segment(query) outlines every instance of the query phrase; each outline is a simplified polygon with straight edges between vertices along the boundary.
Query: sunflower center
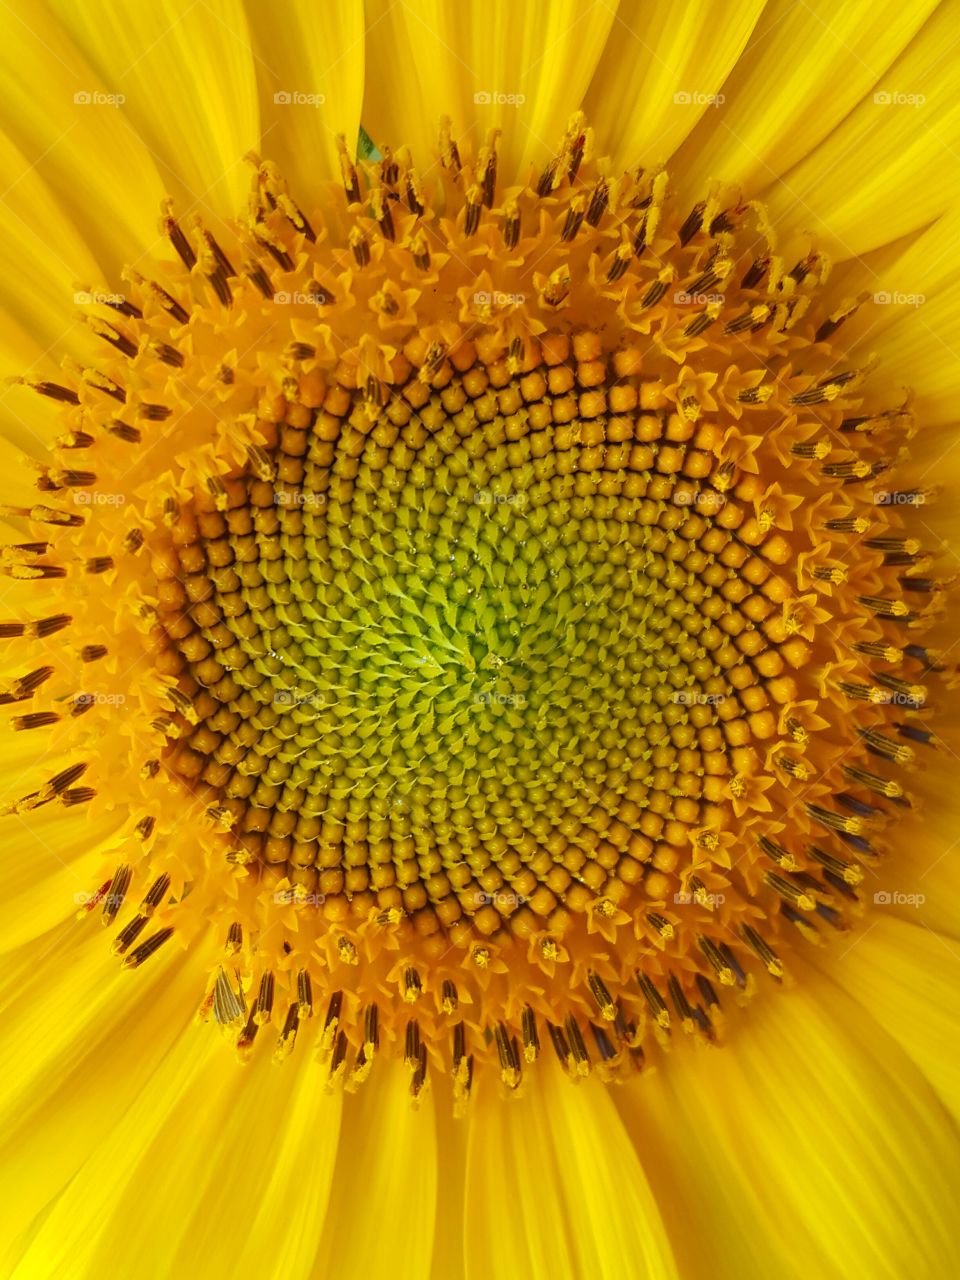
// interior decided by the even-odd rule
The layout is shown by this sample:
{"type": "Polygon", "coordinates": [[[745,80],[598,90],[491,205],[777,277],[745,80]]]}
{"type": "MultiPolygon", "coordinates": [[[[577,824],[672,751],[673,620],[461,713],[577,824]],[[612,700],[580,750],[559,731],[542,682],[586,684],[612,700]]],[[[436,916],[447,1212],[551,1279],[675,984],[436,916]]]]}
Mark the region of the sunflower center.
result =
{"type": "MultiPolygon", "coordinates": [[[[466,160],[444,131],[438,214],[404,153],[360,173],[344,158],[344,190],[308,220],[271,166],[258,166],[253,221],[226,249],[199,225],[190,238],[168,213],[165,228],[182,264],[154,282],[131,274],[133,296],[90,324],[118,354],[111,367],[35,388],[64,404],[70,429],[40,488],[86,495],[91,519],[45,505],[19,513],[56,529],[61,557],[117,583],[108,600],[83,606],[85,665],[117,653],[143,684],[132,724],[111,723],[66,661],[57,675],[75,690],[65,709],[27,711],[15,724],[121,738],[139,786],[129,825],[144,847],[103,885],[103,914],[112,923],[135,875],[145,876],[143,901],[114,944],[133,966],[149,958],[187,914],[226,947],[212,966],[203,1010],[252,1053],[261,1027],[278,1017],[282,1057],[317,1003],[325,1009],[321,1042],[333,1076],[362,1080],[385,1043],[409,1061],[416,1095],[432,1061],[449,1067],[463,1096],[478,1054],[515,1087],[545,1034],[571,1072],[624,1070],[673,1025],[716,1039],[722,988],[749,991],[755,969],[780,979],[791,937],[845,928],[888,817],[908,800],[892,769],[931,737],[915,720],[935,659],[909,637],[937,607],[938,591],[907,521],[925,495],[876,487],[906,435],[908,414],[873,400],[829,343],[856,303],[810,321],[825,264],[813,250],[788,270],[759,209],[714,193],[681,220],[670,212],[664,174],[608,179],[589,158],[589,136],[576,120],[553,161],[529,187],[497,197],[495,140],[466,160]],[[192,846],[185,852],[162,801],[171,784],[191,815],[192,846]],[[98,472],[77,469],[75,449],[94,449],[98,472]]],[[[68,769],[13,805],[101,803],[68,769]]],[[[44,582],[58,570],[36,543],[19,548],[15,577],[44,582]]],[[[10,697],[33,698],[54,667],[26,675],[10,697]]],[[[50,631],[58,615],[3,632],[50,631]]]]}
{"type": "MultiPolygon", "coordinates": [[[[173,533],[177,559],[161,589],[164,624],[192,696],[191,730],[170,759],[180,776],[206,785],[238,839],[232,857],[284,871],[300,900],[326,904],[339,918],[369,911],[371,898],[449,927],[467,919],[489,935],[521,911],[514,925],[561,925],[620,868],[624,883],[636,883],[651,844],[622,817],[658,831],[669,816],[673,844],[685,843],[704,791],[703,753],[725,745],[715,713],[732,691],[715,656],[681,624],[733,574],[697,546],[710,527],[689,505],[718,511],[725,501],[718,489],[680,489],[673,504],[646,503],[627,473],[571,468],[590,439],[605,440],[605,423],[572,425],[532,455],[529,410],[548,411],[544,375],[526,375],[526,403],[511,376],[493,399],[483,365],[443,389],[444,414],[427,414],[434,430],[399,396],[374,429],[349,485],[339,474],[337,447],[350,449],[351,435],[325,442],[315,412],[293,405],[276,449],[262,450],[254,472],[232,479],[180,514],[173,533]],[[672,564],[684,566],[681,594],[662,586],[672,564]],[[512,409],[514,444],[507,446],[502,411],[512,409]],[[476,400],[499,412],[478,422],[476,400]]],[[[556,341],[552,382],[573,382],[556,341]]]]}

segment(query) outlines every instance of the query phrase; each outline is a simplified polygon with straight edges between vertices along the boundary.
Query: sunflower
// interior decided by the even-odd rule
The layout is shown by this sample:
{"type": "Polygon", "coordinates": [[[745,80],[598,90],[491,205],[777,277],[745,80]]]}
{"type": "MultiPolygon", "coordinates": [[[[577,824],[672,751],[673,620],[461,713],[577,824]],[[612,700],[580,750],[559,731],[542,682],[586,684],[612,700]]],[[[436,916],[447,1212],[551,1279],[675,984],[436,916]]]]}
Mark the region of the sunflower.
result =
{"type": "Polygon", "coordinates": [[[502,3],[160,0],[152,5],[13,3],[4,7],[4,276],[3,714],[3,1276],[513,1277],[946,1278],[960,1271],[949,1189],[960,1178],[959,1083],[953,1053],[960,940],[953,903],[950,696],[958,672],[950,601],[957,357],[960,110],[951,83],[959,4],[530,0],[502,3]]]}

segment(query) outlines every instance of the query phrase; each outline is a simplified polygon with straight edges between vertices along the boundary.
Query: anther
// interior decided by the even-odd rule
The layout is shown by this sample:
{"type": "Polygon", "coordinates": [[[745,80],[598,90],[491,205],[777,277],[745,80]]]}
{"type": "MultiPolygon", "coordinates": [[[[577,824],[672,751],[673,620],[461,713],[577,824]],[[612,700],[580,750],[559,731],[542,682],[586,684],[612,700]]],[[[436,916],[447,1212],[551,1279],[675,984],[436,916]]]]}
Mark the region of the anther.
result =
{"type": "Polygon", "coordinates": [[[730,986],[735,985],[736,979],[734,971],[728,964],[716,944],[709,938],[703,935],[697,935],[697,943],[713,969],[721,985],[730,986]]]}
{"type": "Polygon", "coordinates": [[[297,998],[301,1017],[308,1018],[313,1015],[313,1006],[312,983],[309,973],[305,970],[299,970],[297,977],[297,998]]]}
{"type": "Polygon", "coordinates": [[[576,1074],[582,1077],[588,1076],[590,1070],[591,1062],[578,1021],[571,1013],[565,1020],[564,1027],[573,1063],[573,1067],[576,1074]]]}
{"type": "Polygon", "coordinates": [[[245,1006],[232,987],[223,968],[219,968],[216,979],[213,996],[213,1011],[215,1020],[219,1025],[235,1028],[244,1014],[245,1006]]]}
{"type": "Polygon", "coordinates": [[[174,930],[171,926],[159,931],[126,956],[123,962],[123,967],[129,969],[138,967],[155,954],[168,939],[173,935],[174,930]]]}
{"type": "Polygon", "coordinates": [[[526,1062],[530,1063],[536,1060],[540,1051],[540,1043],[535,1013],[528,1004],[523,1010],[521,1017],[521,1033],[524,1050],[524,1058],[526,1062]]]}
{"type": "Polygon", "coordinates": [[[602,979],[596,973],[589,973],[587,977],[587,984],[601,1014],[606,1021],[615,1021],[617,1014],[617,1009],[608,989],[602,979]]]}
{"type": "Polygon", "coordinates": [[[494,1037],[498,1054],[501,1078],[506,1085],[511,1088],[516,1088],[520,1081],[521,1075],[521,1066],[516,1043],[510,1036],[506,1027],[502,1022],[498,1022],[494,1029],[494,1037]]]}
{"type": "Polygon", "coordinates": [[[170,876],[164,873],[155,880],[145,896],[139,908],[139,913],[149,917],[161,903],[165,897],[170,886],[170,876]]]}
{"type": "Polygon", "coordinates": [[[352,251],[357,266],[362,268],[369,265],[371,256],[369,242],[366,236],[358,227],[354,227],[349,234],[348,243],[352,251]]]}
{"type": "Polygon", "coordinates": [[[262,975],[257,997],[254,1015],[255,1022],[260,1026],[271,1021],[274,1000],[275,982],[273,972],[267,972],[262,975]]]}
{"type": "Polygon", "coordinates": [[[609,184],[605,178],[599,178],[593,189],[586,215],[586,220],[590,226],[596,228],[608,206],[609,200],[609,184]]]}
{"type": "Polygon", "coordinates": [[[348,205],[359,204],[361,197],[359,176],[348,152],[344,135],[338,135],[336,141],[341,171],[341,176],[347,200],[348,205]]]}
{"type": "Polygon", "coordinates": [[[521,217],[519,208],[515,201],[509,200],[504,206],[501,222],[501,233],[505,247],[511,250],[516,247],[520,239],[521,217]]]}
{"type": "Polygon", "coordinates": [[[464,235],[468,238],[472,237],[477,231],[480,225],[482,206],[482,192],[478,186],[474,185],[466,191],[464,209],[464,235]]]}
{"type": "Polygon", "coordinates": [[[146,927],[149,918],[145,915],[137,914],[121,931],[114,940],[111,946],[112,953],[119,955],[124,955],[146,927]]]}
{"type": "Polygon", "coordinates": [[[69,626],[73,619],[68,613],[56,613],[51,618],[41,618],[35,622],[0,622],[0,640],[10,640],[15,639],[19,636],[30,636],[34,639],[41,640],[58,632],[69,626]]]}
{"type": "Polygon", "coordinates": [[[185,268],[190,271],[196,263],[196,256],[186,236],[172,215],[173,202],[168,200],[163,203],[163,216],[161,222],[161,229],[167,237],[183,263],[185,268]]]}
{"type": "Polygon", "coordinates": [[[571,1051],[563,1032],[560,1027],[548,1021],[548,1030],[555,1053],[562,1066],[569,1071],[571,1062],[571,1051]]]}
{"type": "Polygon", "coordinates": [[[645,974],[638,972],[636,975],[638,983],[656,1023],[662,1030],[669,1030],[670,1024],[670,1016],[665,1002],[651,979],[645,974]]]}

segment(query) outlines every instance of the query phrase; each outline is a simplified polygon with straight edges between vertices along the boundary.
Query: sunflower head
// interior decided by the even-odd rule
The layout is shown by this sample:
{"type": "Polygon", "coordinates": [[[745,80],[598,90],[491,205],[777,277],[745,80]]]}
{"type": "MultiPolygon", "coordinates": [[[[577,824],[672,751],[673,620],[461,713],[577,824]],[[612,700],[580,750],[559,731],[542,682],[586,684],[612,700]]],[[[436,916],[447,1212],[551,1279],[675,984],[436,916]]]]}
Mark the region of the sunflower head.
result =
{"type": "Polygon", "coordinates": [[[36,499],[5,511],[34,532],[5,552],[9,577],[57,603],[55,613],[28,609],[2,631],[38,656],[7,688],[16,732],[44,731],[64,767],[6,807],[18,815],[52,803],[95,815],[121,804],[123,821],[82,913],[99,912],[125,968],[137,968],[175,937],[205,957],[200,1009],[249,1058],[274,1023],[274,1053],[286,1057],[310,1020],[331,1080],[360,1083],[380,1053],[404,1058],[417,1097],[434,1067],[449,1072],[462,1101],[478,1066],[492,1065],[512,1090],[546,1043],[571,1075],[623,1076],[676,1031],[718,1040],[724,1002],[786,973],[791,947],[847,928],[860,913],[863,872],[884,852],[887,826],[910,802],[902,776],[931,736],[922,719],[929,676],[943,668],[920,637],[941,609],[942,585],[908,515],[935,495],[896,480],[914,425],[908,401],[845,356],[837,338],[866,295],[822,304],[829,263],[815,245],[785,257],[762,205],[718,184],[684,208],[663,169],[614,171],[580,112],[529,181],[504,182],[495,128],[475,147],[443,120],[435,153],[418,164],[405,145],[356,163],[340,138],[341,183],[293,192],[276,166],[253,155],[250,204],[224,237],[165,203],[160,224],[171,254],[123,273],[123,292],[84,291],[82,316],[104,353],[94,365],[67,365],[63,382],[22,380],[62,408],[62,437],[38,468],[36,499]]]}

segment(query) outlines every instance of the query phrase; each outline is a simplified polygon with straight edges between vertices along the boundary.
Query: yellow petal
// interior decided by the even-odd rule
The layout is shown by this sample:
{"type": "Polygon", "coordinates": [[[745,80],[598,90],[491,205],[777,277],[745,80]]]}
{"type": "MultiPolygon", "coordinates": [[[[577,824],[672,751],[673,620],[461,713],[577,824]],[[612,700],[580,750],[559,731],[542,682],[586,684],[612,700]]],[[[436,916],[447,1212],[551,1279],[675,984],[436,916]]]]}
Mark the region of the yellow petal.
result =
{"type": "MultiPolygon", "coordinates": [[[[26,822],[16,814],[4,817],[2,835],[4,839],[0,859],[0,952],[7,953],[40,937],[80,911],[98,887],[97,879],[103,865],[100,849],[104,841],[119,825],[115,815],[102,816],[95,824],[80,825],[72,811],[60,809],[51,813],[45,821],[26,822]],[[23,856],[28,848],[31,856],[23,856]]],[[[15,785],[5,780],[2,793],[6,800],[8,786],[21,794],[30,792],[19,780],[15,785]]],[[[56,766],[49,769],[48,777],[56,773],[56,766]]],[[[90,932],[99,936],[98,929],[91,927],[90,932]]]]}
{"type": "MultiPolygon", "coordinates": [[[[960,113],[950,61],[943,52],[956,39],[958,12],[952,3],[941,5],[891,69],[878,76],[856,108],[803,161],[792,168],[779,164],[780,177],[763,196],[775,224],[787,218],[820,236],[835,258],[858,255],[925,226],[956,201],[960,191],[960,113]]],[[[925,7],[907,4],[895,11],[871,9],[866,13],[893,33],[925,7]]],[[[862,45],[858,34],[855,47],[862,57],[862,45]]],[[[876,73],[886,60],[871,65],[876,73]]]]}
{"type": "Polygon", "coordinates": [[[4,960],[4,967],[14,983],[13,998],[6,992],[4,1016],[0,1023],[0,1051],[12,1068],[5,1072],[0,1097],[0,1184],[6,1232],[16,1237],[69,1181],[111,1131],[116,1119],[148,1085],[180,1028],[198,1004],[203,983],[181,954],[167,946],[137,973],[122,971],[101,934],[73,920],[4,960]]]}
{"type": "Polygon", "coordinates": [[[180,1035],[133,1106],[110,1128],[103,1143],[77,1174],[31,1242],[15,1274],[107,1274],[121,1249],[124,1269],[146,1275],[189,1274],[196,1257],[203,1257],[205,1273],[213,1277],[250,1273],[279,1279],[309,1275],[323,1224],[337,1153],[342,1095],[329,1095],[317,1087],[316,1066],[303,1056],[276,1068],[266,1053],[244,1070],[224,1043],[201,1028],[191,1027],[180,1035]]]}
{"type": "Polygon", "coordinates": [[[527,0],[522,4],[493,0],[481,5],[453,5],[444,0],[407,0],[402,4],[378,0],[369,5],[364,125],[376,144],[410,144],[418,167],[427,168],[436,152],[439,119],[446,114],[452,118],[454,136],[470,136],[476,148],[493,128],[502,129],[500,173],[506,183],[528,178],[530,164],[541,164],[553,154],[573,111],[580,106],[614,19],[615,7],[582,0],[527,0]]]}
{"type": "MultiPolygon", "coordinates": [[[[910,387],[915,394],[914,408],[918,422],[924,431],[939,423],[955,423],[957,398],[960,387],[960,292],[956,288],[947,288],[916,305],[901,305],[892,321],[879,333],[867,332],[852,350],[853,359],[862,359],[871,353],[878,357],[889,385],[910,387]]],[[[938,446],[931,458],[923,459],[917,448],[912,445],[912,451],[924,465],[942,461],[944,451],[938,446]]],[[[942,473],[926,482],[936,483],[943,479],[942,473]]],[[[955,431],[948,443],[955,442],[955,431]]]]}
{"type": "Polygon", "coordinates": [[[42,1224],[11,1274],[22,1277],[45,1275],[93,1275],[122,1259],[121,1269],[156,1275],[183,1233],[182,1213],[191,1206],[210,1163],[211,1153],[217,1150],[237,1092],[220,1077],[213,1060],[217,1053],[224,1054],[224,1045],[194,1028],[172,1045],[126,1113],[111,1114],[100,1145],[85,1161],[42,1224]],[[132,1196],[138,1170],[146,1160],[147,1182],[132,1196]],[[209,1145],[205,1151],[190,1150],[198,1128],[209,1145]],[[170,1183],[177,1187],[174,1205],[168,1204],[170,1183]],[[191,1154],[198,1161],[187,1169],[186,1161],[191,1154]],[[121,1209],[125,1212],[119,1222],[114,1220],[121,1209]]]}
{"type": "Polygon", "coordinates": [[[572,1243],[572,1228],[563,1197],[559,1172],[550,1141],[549,1124],[537,1079],[528,1095],[506,1103],[493,1083],[481,1080],[472,1104],[467,1162],[466,1200],[472,1211],[466,1214],[464,1242],[467,1280],[503,1280],[515,1276],[549,1276],[558,1280],[576,1280],[572,1243]],[[503,1213],[503,1206],[511,1206],[511,1212],[503,1213]]]}
{"type": "Polygon", "coordinates": [[[680,1044],[656,1071],[613,1094],[635,1138],[677,1248],[684,1280],[706,1280],[716,1276],[888,1280],[907,1275],[949,1276],[960,1268],[951,1189],[960,1173],[960,1140],[939,1100],[918,1069],[862,1007],[797,960],[797,988],[757,999],[731,1021],[727,1045],[713,1050],[680,1044]]]}
{"type": "MultiPolygon", "coordinates": [[[[867,295],[857,311],[846,320],[833,344],[861,359],[888,329],[901,322],[918,328],[925,327],[923,308],[940,295],[952,291],[960,273],[960,267],[955,250],[960,234],[960,208],[947,211],[921,232],[909,234],[857,258],[850,258],[833,266],[825,291],[823,312],[827,314],[843,301],[867,295]]],[[[909,383],[912,371],[908,366],[889,369],[885,364],[879,372],[880,377],[892,376],[909,383]]]]}
{"type": "Polygon", "coordinates": [[[439,1089],[435,1105],[436,1141],[438,1158],[442,1163],[437,1182],[437,1199],[432,1268],[432,1275],[447,1280],[466,1280],[466,1262],[464,1246],[464,1226],[466,1215],[466,1155],[468,1136],[468,1124],[454,1116],[452,1090],[439,1089]]]}
{"type": "MultiPolygon", "coordinates": [[[[318,1066],[308,1053],[296,1053],[280,1066],[262,1048],[249,1077],[221,1043],[212,1086],[235,1100],[208,1137],[206,1125],[189,1125],[193,1112],[180,1123],[171,1116],[172,1137],[180,1136],[178,1147],[181,1170],[201,1170],[199,1189],[194,1175],[189,1183],[168,1190],[171,1215],[179,1215],[184,1227],[169,1275],[187,1275],[201,1256],[211,1277],[253,1274],[277,1280],[314,1275],[313,1266],[340,1155],[340,1117],[345,1104],[343,1094],[327,1094],[317,1078],[318,1066]]],[[[130,1189],[131,1209],[137,1195],[153,1194],[153,1162],[146,1159],[130,1189]]],[[[269,1026],[259,1033],[270,1041],[277,1034],[269,1026]]],[[[149,1238],[144,1232],[144,1258],[149,1256],[149,1238]]],[[[124,1218],[121,1206],[115,1225],[118,1231],[124,1218]]]]}
{"type": "MultiPolygon", "coordinates": [[[[181,207],[230,218],[244,207],[251,176],[243,155],[259,144],[259,122],[252,48],[243,4],[238,0],[208,0],[186,6],[178,0],[153,0],[150,4],[132,6],[111,0],[93,6],[53,0],[53,9],[110,93],[125,97],[120,108],[88,106],[87,112],[110,112],[138,134],[155,159],[163,182],[181,207]]],[[[117,182],[123,173],[115,157],[100,152],[100,159],[117,182]]]]}
{"type": "Polygon", "coordinates": [[[289,182],[293,198],[305,203],[320,179],[340,177],[336,138],[343,133],[352,154],[358,137],[364,78],[364,16],[362,0],[344,0],[332,5],[320,5],[313,0],[288,0],[281,12],[267,5],[253,5],[248,11],[261,102],[262,154],[276,163],[289,182]]]}
{"type": "Polygon", "coordinates": [[[573,1085],[552,1057],[544,1059],[522,1098],[506,1103],[489,1083],[471,1115],[467,1191],[466,1247],[468,1280],[502,1280],[519,1275],[569,1277],[595,1276],[615,1280],[628,1276],[641,1280],[662,1280],[676,1275],[671,1249],[644,1168],[618,1116],[608,1088],[595,1079],[573,1085]]]}
{"type": "Polygon", "coordinates": [[[625,168],[638,163],[650,168],[665,164],[704,115],[714,124],[718,123],[716,99],[727,76],[745,48],[764,6],[763,0],[740,0],[725,6],[722,23],[710,7],[694,0],[623,0],[583,105],[588,119],[596,131],[599,152],[612,155],[616,167],[625,168]]]}
{"type": "Polygon", "coordinates": [[[81,324],[74,299],[83,283],[89,286],[99,283],[103,273],[72,221],[69,212],[44,183],[29,159],[8,137],[0,136],[0,169],[5,193],[0,205],[0,272],[4,281],[5,315],[2,336],[5,361],[16,359],[19,367],[4,367],[0,376],[25,372],[50,349],[46,370],[54,371],[61,356],[68,353],[78,358],[81,352],[93,349],[90,332],[81,324]]]}
{"type": "Polygon", "coordinates": [[[922,907],[915,908],[916,924],[878,910],[872,924],[849,947],[840,962],[831,965],[826,952],[815,958],[831,977],[864,1006],[922,1072],[954,1115],[960,1121],[960,1059],[956,1051],[957,1028],[960,1024],[960,945],[955,938],[945,937],[924,924],[922,907]]]}
{"type": "Polygon", "coordinates": [[[416,1111],[409,1094],[410,1073],[402,1063],[377,1062],[369,1079],[345,1105],[339,1160],[323,1238],[313,1274],[318,1276],[371,1277],[388,1276],[403,1280],[426,1280],[430,1276],[438,1182],[438,1162],[432,1096],[428,1095],[416,1111]],[[372,1220],[358,1214],[358,1206],[369,1206],[372,1220]]]}
{"type": "MultiPolygon", "coordinates": [[[[921,924],[960,945],[960,867],[956,856],[957,842],[956,816],[948,800],[956,783],[956,759],[948,743],[936,748],[927,746],[917,750],[917,766],[906,781],[916,809],[902,819],[891,834],[891,855],[869,869],[863,892],[869,902],[877,895],[883,896],[872,905],[878,911],[863,924],[866,931],[876,919],[897,918],[912,925],[921,924]]],[[[919,508],[920,531],[929,541],[932,528],[939,528],[939,511],[954,512],[956,504],[946,502],[919,508]]],[[[944,638],[930,637],[931,647],[947,653],[955,638],[955,625],[948,614],[944,638]]],[[[946,523],[949,536],[960,536],[960,514],[946,523]]],[[[944,475],[944,460],[927,476],[927,483],[944,475]]],[[[958,456],[954,462],[955,470],[960,462],[958,456]]],[[[943,726],[952,733],[952,725],[943,726]]]]}
{"type": "MultiPolygon", "coordinates": [[[[0,78],[5,98],[4,131],[68,213],[81,238],[88,243],[104,270],[118,271],[125,262],[135,260],[156,237],[158,213],[164,189],[153,158],[136,134],[125,108],[102,97],[112,92],[52,14],[22,0],[14,0],[8,7],[0,51],[0,78]]],[[[118,38],[133,16],[129,7],[111,27],[110,35],[118,38]]],[[[37,232],[52,255],[59,251],[56,238],[41,227],[37,232]]],[[[4,187],[22,177],[22,171],[5,176],[4,187]]],[[[101,286],[113,281],[99,280],[90,282],[101,286]]]]}
{"type": "MultiPolygon", "coordinates": [[[[777,0],[767,5],[737,66],[721,89],[725,102],[707,114],[679,152],[673,167],[676,182],[694,197],[714,179],[741,184],[751,196],[804,157],[837,126],[904,49],[934,6],[935,0],[912,0],[893,9],[858,4],[838,5],[831,0],[813,0],[798,6],[790,0],[777,0]]],[[[854,181],[848,167],[842,177],[852,191],[858,191],[865,172],[857,158],[854,181]]]]}

